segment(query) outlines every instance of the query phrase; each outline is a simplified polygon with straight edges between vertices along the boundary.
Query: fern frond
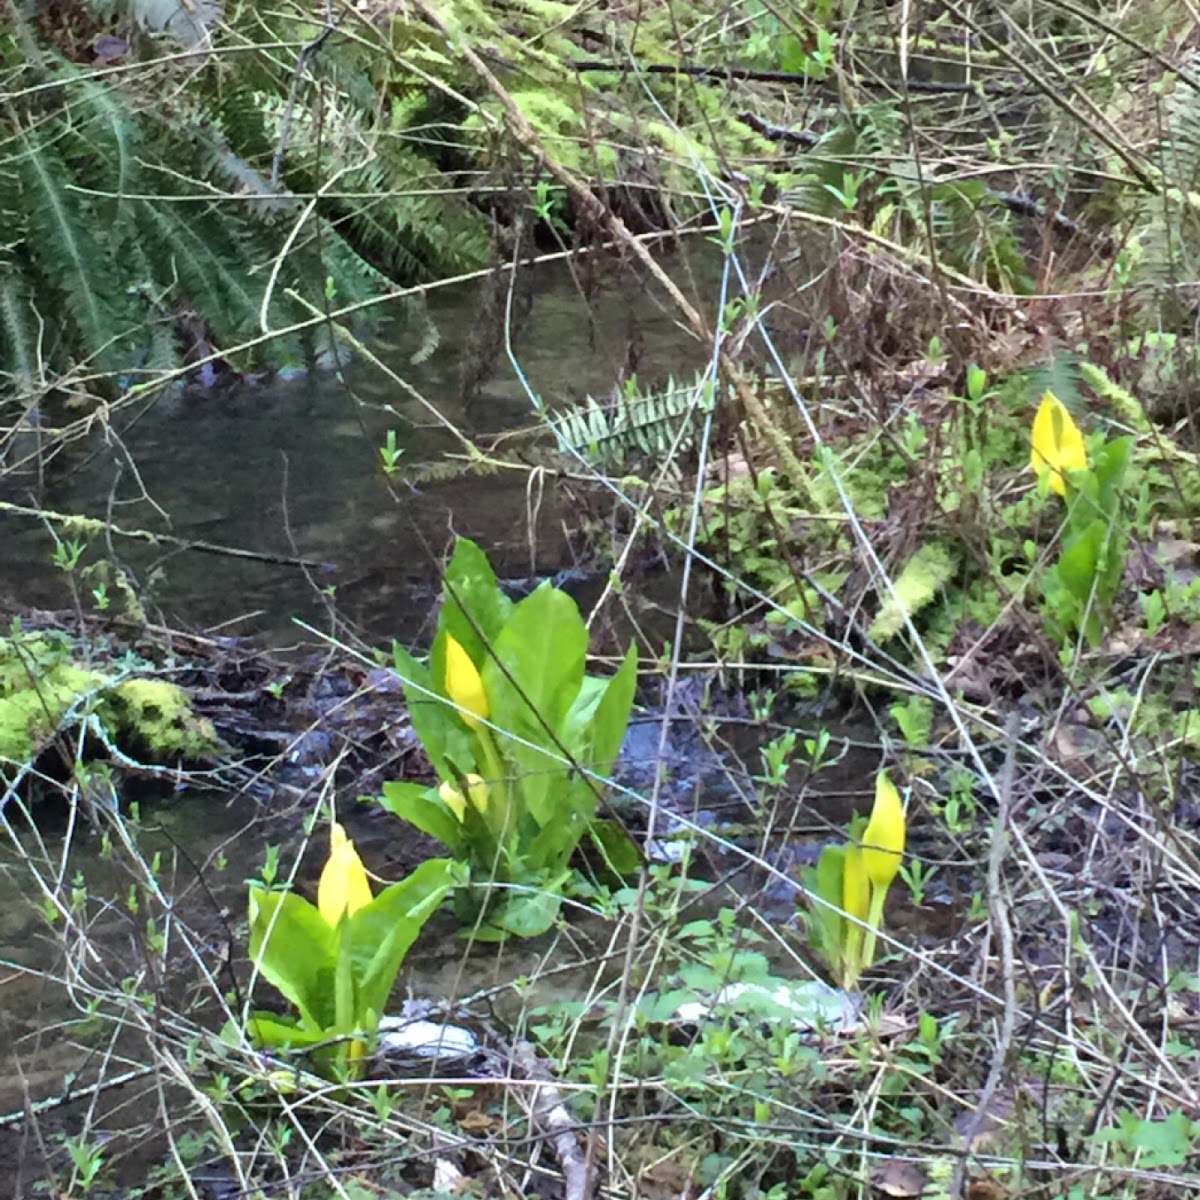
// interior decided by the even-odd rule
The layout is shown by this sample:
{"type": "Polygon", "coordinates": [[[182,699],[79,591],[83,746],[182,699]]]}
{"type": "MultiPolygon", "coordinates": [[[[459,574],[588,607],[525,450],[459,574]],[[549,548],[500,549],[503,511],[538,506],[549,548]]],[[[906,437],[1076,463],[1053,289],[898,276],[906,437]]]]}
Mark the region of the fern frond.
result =
{"type": "Polygon", "coordinates": [[[0,381],[6,376],[18,391],[37,378],[39,358],[35,323],[32,319],[32,290],[22,268],[10,255],[0,256],[0,368],[0,381]]]}
{"type": "Polygon", "coordinates": [[[441,341],[440,328],[433,319],[423,293],[418,293],[405,299],[402,307],[404,312],[414,318],[420,340],[415,350],[410,354],[409,361],[412,365],[419,365],[427,361],[437,350],[441,341]]]}
{"type": "Polygon", "coordinates": [[[90,230],[97,222],[77,195],[70,191],[71,174],[57,155],[53,144],[36,134],[26,132],[18,166],[27,195],[26,209],[31,233],[30,248],[43,275],[57,286],[89,349],[101,365],[120,365],[119,347],[127,341],[132,328],[113,296],[111,266],[102,246],[90,230]]]}
{"type": "Polygon", "coordinates": [[[634,453],[658,460],[673,452],[688,449],[694,444],[701,416],[712,411],[716,404],[716,392],[710,380],[700,379],[689,385],[678,385],[671,379],[663,390],[654,393],[625,395],[603,403],[589,397],[579,406],[547,420],[559,442],[567,451],[581,456],[595,466],[604,468],[619,467],[634,453]]]}
{"type": "Polygon", "coordinates": [[[1059,349],[1049,362],[1037,365],[1028,372],[1028,392],[1031,403],[1036,404],[1047,390],[1057,396],[1072,414],[1079,414],[1083,407],[1080,386],[1082,365],[1077,355],[1068,350],[1059,349]]]}
{"type": "MultiPolygon", "coordinates": [[[[139,206],[144,241],[154,249],[154,258],[170,263],[184,293],[182,297],[228,336],[249,332],[255,327],[261,302],[261,287],[254,286],[244,271],[238,271],[228,253],[217,252],[221,242],[215,238],[204,213],[193,210],[180,213],[175,205],[140,201],[139,206]]],[[[228,245],[228,227],[222,230],[228,250],[236,250],[238,244],[228,245]]]]}

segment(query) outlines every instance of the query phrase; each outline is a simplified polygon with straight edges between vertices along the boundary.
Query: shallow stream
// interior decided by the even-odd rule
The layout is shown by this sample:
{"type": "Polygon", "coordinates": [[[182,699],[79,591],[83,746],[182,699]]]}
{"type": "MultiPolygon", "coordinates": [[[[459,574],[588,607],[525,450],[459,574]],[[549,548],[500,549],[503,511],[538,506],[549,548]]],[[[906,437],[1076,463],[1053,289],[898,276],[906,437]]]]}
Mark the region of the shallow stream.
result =
{"type": "MultiPolygon", "coordinates": [[[[355,364],[343,382],[319,375],[205,394],[189,391],[164,398],[105,437],[75,444],[48,466],[37,499],[52,510],[109,515],[119,526],[169,532],[176,538],[321,564],[310,568],[116,539],[84,556],[117,558],[135,577],[165,621],[287,644],[312,638],[292,624],[296,616],[328,630],[326,599],[366,642],[421,641],[438,595],[437,564],[455,533],[480,540],[503,577],[520,580],[566,572],[587,583],[577,492],[556,489],[521,471],[391,487],[380,468],[379,448],[395,428],[405,470],[454,446],[425,410],[376,370],[355,364]]],[[[310,895],[323,854],[320,846],[303,850],[303,817],[328,799],[314,790],[304,810],[277,811],[242,793],[193,791],[144,799],[136,848],[115,846],[77,813],[41,811],[34,822],[14,800],[4,813],[17,839],[0,841],[0,1174],[24,1195],[54,1137],[67,1133],[105,1144],[116,1131],[152,1125],[164,1095],[143,1067],[157,1036],[177,1054],[179,1030],[159,1025],[172,1010],[213,1028],[244,948],[246,881],[262,870],[266,845],[279,845],[281,870],[310,895]],[[111,1020],[127,990],[148,996],[142,1023],[111,1020]],[[162,891],[158,898],[137,895],[149,863],[162,891]],[[125,1074],[126,1086],[93,1095],[90,1085],[125,1074]]],[[[645,376],[691,375],[699,351],[652,294],[626,283],[582,300],[566,272],[538,271],[535,304],[516,352],[532,388],[555,404],[612,388],[636,333],[645,376]]],[[[671,812],[715,833],[735,827],[748,816],[764,733],[737,700],[726,702],[727,750],[715,753],[696,732],[709,702],[694,688],[684,718],[660,743],[660,713],[648,712],[632,727],[620,774],[629,791],[646,796],[663,765],[663,830],[671,833],[671,812]]],[[[593,985],[609,932],[580,925],[569,939],[466,950],[450,922],[434,918],[403,981],[413,994],[441,1000],[493,989],[511,995],[513,979],[542,980],[553,996],[582,998],[593,985]]],[[[456,425],[494,431],[533,423],[524,388],[506,361],[469,411],[461,402],[458,369],[480,335],[475,291],[435,293],[429,308],[442,342],[429,362],[412,364],[405,324],[383,331],[390,366],[456,425]]],[[[54,542],[42,525],[5,516],[0,552],[0,590],[22,607],[68,607],[66,581],[49,563],[54,542]]],[[[871,757],[855,749],[784,822],[798,850],[777,865],[795,867],[854,806],[871,757]]],[[[411,865],[412,841],[378,810],[340,813],[377,876],[391,878],[411,865]]],[[[759,895],[785,922],[795,900],[786,887],[759,895]]],[[[753,886],[739,860],[713,861],[710,872],[753,886]]],[[[143,1159],[135,1138],[121,1137],[134,1182],[143,1159]]],[[[668,572],[657,576],[668,603],[677,580],[668,572]]]]}
{"type": "MultiPolygon", "coordinates": [[[[476,286],[431,292],[427,311],[441,342],[428,361],[413,363],[424,322],[402,316],[379,330],[379,359],[406,384],[405,388],[365,361],[349,364],[343,383],[329,372],[205,392],[193,388],[120,413],[107,434],[74,443],[50,462],[41,477],[28,472],[4,485],[12,500],[37,501],[54,511],[106,516],[126,530],[144,529],[215,547],[204,552],[119,539],[89,548],[81,563],[114,556],[131,571],[149,601],[171,623],[293,641],[292,616],[323,621],[329,588],[341,618],[371,637],[416,637],[432,603],[438,562],[455,533],[474,537],[488,550],[502,578],[548,575],[580,567],[580,492],[518,469],[424,484],[420,465],[460,448],[441,420],[489,444],[489,435],[536,425],[526,386],[498,343],[491,352],[480,348],[491,336],[476,286]],[[482,352],[495,369],[471,404],[464,403],[462,375],[482,352]],[[401,455],[398,481],[388,481],[380,458],[391,429],[401,455]],[[309,569],[222,554],[220,546],[310,562],[309,569]]],[[[532,307],[512,348],[528,385],[551,409],[612,390],[635,344],[640,376],[648,382],[695,374],[704,356],[654,293],[626,274],[584,298],[568,270],[547,265],[534,269],[532,307]]],[[[63,580],[50,564],[55,542],[41,521],[0,514],[0,589],[21,604],[63,607],[69,600],[63,580]]]]}

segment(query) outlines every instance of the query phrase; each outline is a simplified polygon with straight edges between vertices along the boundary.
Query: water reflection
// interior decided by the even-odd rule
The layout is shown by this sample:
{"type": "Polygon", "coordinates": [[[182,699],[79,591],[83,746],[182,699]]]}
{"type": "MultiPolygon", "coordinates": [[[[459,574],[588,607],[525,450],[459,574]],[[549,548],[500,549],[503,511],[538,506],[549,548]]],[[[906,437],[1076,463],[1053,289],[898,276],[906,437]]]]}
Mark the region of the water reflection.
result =
{"type": "MultiPolygon", "coordinates": [[[[321,622],[328,598],[371,635],[415,636],[429,606],[418,585],[436,576],[436,563],[454,534],[467,534],[485,545],[503,576],[549,573],[574,565],[575,498],[553,483],[533,498],[523,470],[419,486],[390,486],[381,469],[379,448],[394,428],[403,466],[433,459],[456,445],[422,405],[378,371],[363,363],[350,365],[344,383],[328,374],[204,394],[170,395],[137,412],[127,409],[113,433],[71,446],[51,464],[39,499],[49,509],[108,517],[118,525],[272,555],[310,560],[306,569],[118,538],[90,547],[83,561],[114,557],[129,568],[168,622],[295,636],[291,616],[321,622]]],[[[552,404],[610,391],[627,356],[631,329],[635,329],[647,377],[693,373],[699,351],[654,296],[627,278],[583,300],[566,268],[541,267],[533,275],[533,306],[514,347],[529,384],[552,404]]],[[[524,387],[506,358],[497,357],[495,373],[466,412],[461,395],[462,364],[478,347],[478,287],[433,293],[427,311],[440,332],[440,346],[426,362],[412,362],[420,322],[401,320],[381,331],[387,365],[457,427],[493,431],[533,422],[524,387]]],[[[19,605],[64,606],[70,597],[63,578],[48,565],[54,546],[49,532],[36,521],[1,515],[0,586],[19,605]]]]}

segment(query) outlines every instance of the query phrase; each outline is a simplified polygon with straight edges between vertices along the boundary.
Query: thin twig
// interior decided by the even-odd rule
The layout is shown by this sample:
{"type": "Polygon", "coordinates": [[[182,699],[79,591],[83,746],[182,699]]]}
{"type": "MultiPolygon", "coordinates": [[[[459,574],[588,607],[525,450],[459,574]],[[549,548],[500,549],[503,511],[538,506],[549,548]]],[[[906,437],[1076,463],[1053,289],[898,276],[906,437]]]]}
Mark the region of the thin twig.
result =
{"type": "Polygon", "coordinates": [[[993,1051],[989,1073],[964,1133],[964,1153],[956,1164],[949,1194],[957,1200],[961,1197],[972,1147],[988,1119],[990,1107],[1004,1075],[1015,1029],[1017,1006],[1016,1002],[1014,941],[1007,896],[1002,878],[1002,868],[1007,846],[1014,787],[1016,750],[1018,742],[1018,713],[1010,714],[1006,727],[1007,749],[998,789],[998,806],[993,828],[988,863],[987,878],[989,917],[999,948],[1003,1006],[1000,1029],[993,1051]]]}

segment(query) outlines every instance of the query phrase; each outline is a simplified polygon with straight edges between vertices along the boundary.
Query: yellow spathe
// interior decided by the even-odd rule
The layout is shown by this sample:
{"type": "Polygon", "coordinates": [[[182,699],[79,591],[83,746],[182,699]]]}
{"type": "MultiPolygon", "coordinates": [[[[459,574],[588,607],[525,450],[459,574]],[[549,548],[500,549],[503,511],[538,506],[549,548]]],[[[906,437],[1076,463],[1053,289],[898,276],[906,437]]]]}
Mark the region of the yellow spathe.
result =
{"type": "MultiPolygon", "coordinates": [[[[487,811],[489,797],[487,785],[481,776],[472,773],[465,775],[466,796],[476,810],[482,814],[487,811]]],[[[448,781],[441,784],[438,791],[439,796],[461,823],[465,819],[466,803],[463,794],[452,782],[448,781]]]]}
{"type": "Polygon", "coordinates": [[[453,636],[447,635],[445,650],[445,689],[447,696],[459,707],[459,714],[469,728],[478,729],[481,720],[490,717],[490,707],[479,671],[462,645],[453,636]]]}
{"type": "Polygon", "coordinates": [[[372,895],[365,869],[352,841],[346,837],[345,831],[337,822],[331,826],[331,850],[318,884],[318,910],[328,925],[336,927],[343,914],[350,916],[371,902],[372,895]]]}
{"type": "Polygon", "coordinates": [[[1052,392],[1046,391],[1043,396],[1033,423],[1030,465],[1039,478],[1048,476],[1049,488],[1061,496],[1066,496],[1066,480],[1064,472],[1068,470],[1086,470],[1088,463],[1082,433],[1065,406],[1052,392]]]}
{"type": "Polygon", "coordinates": [[[906,822],[902,804],[898,791],[884,772],[880,772],[876,780],[876,796],[870,819],[862,838],[862,864],[867,877],[876,889],[886,890],[897,874],[905,848],[906,822]]]}

